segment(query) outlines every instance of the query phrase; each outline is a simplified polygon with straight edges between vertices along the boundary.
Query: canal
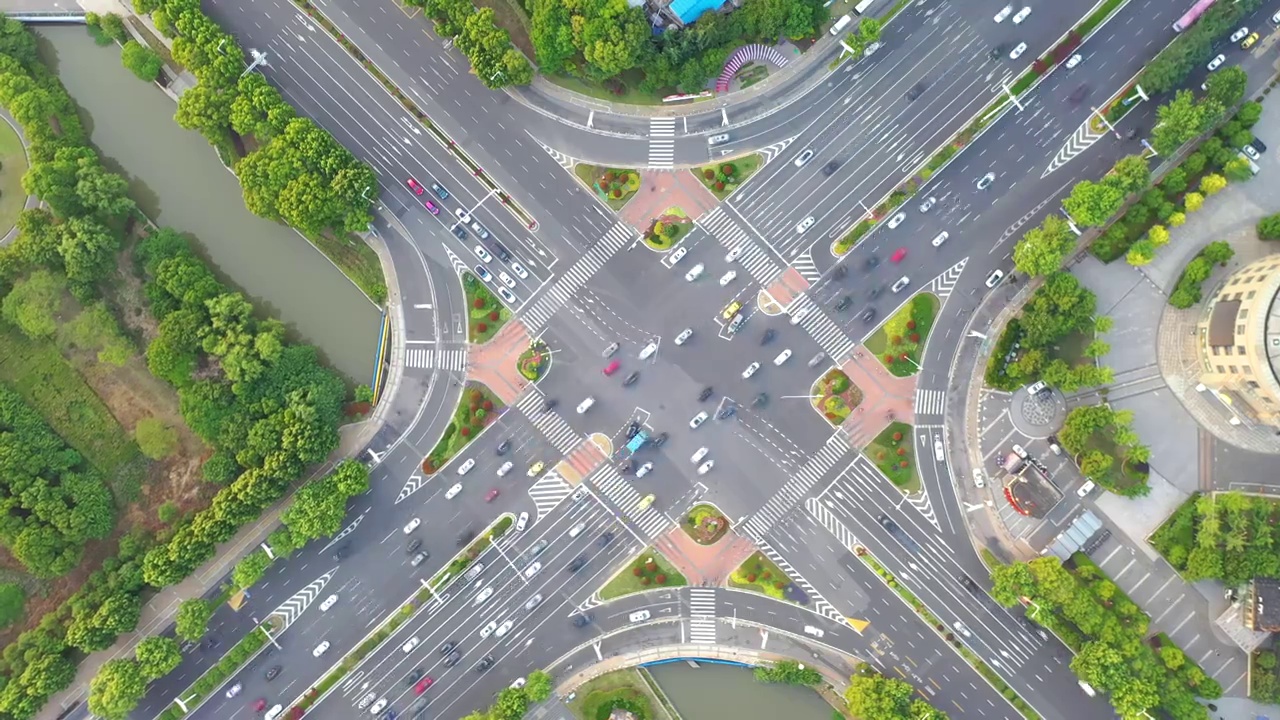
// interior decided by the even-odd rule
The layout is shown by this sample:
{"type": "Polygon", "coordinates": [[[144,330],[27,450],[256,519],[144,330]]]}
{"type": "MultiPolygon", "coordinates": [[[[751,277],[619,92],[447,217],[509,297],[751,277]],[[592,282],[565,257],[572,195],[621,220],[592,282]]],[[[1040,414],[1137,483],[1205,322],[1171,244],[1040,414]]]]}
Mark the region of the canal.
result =
{"type": "Polygon", "coordinates": [[[766,684],[756,681],[750,669],[729,665],[702,663],[695,669],[682,661],[650,667],[649,672],[684,720],[720,720],[726,718],[739,720],[832,720],[834,710],[816,692],[802,687],[766,684]]]}
{"type": "Polygon", "coordinates": [[[245,208],[239,183],[200,134],[180,128],[174,120],[175,103],[155,86],[141,81],[122,66],[118,45],[97,46],[83,27],[40,27],[41,52],[81,108],[86,127],[107,166],[129,179],[133,198],[153,221],[176,229],[198,242],[199,250],[223,278],[251,298],[259,312],[284,321],[295,339],[317,346],[328,365],[357,382],[367,382],[372,370],[380,312],[339,270],[292,229],[254,216],[245,208]]]}

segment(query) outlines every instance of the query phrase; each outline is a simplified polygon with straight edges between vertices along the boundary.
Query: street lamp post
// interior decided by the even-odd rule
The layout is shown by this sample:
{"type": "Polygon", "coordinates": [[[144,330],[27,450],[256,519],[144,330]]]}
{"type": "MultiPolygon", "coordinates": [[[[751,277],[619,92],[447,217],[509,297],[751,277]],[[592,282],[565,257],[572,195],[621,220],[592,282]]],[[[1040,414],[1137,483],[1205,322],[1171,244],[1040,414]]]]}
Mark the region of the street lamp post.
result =
{"type": "Polygon", "coordinates": [[[256,69],[258,65],[265,64],[268,57],[268,53],[250,50],[253,60],[240,77],[243,77],[256,69]]]}
{"type": "Polygon", "coordinates": [[[1117,139],[1122,139],[1122,135],[1116,129],[1106,118],[1104,114],[1095,106],[1091,108],[1095,116],[1097,116],[1101,123],[1113,133],[1117,139]]]}
{"type": "Polygon", "coordinates": [[[261,629],[262,629],[268,640],[277,650],[283,650],[276,640],[273,636],[265,623],[260,623],[256,617],[252,617],[252,621],[256,624],[260,624],[261,629]]]}
{"type": "MultiPolygon", "coordinates": [[[[482,198],[469,210],[465,213],[468,218],[470,218],[480,206],[483,202],[496,193],[496,189],[490,189],[488,193],[482,198]]],[[[461,224],[462,224],[462,219],[458,217],[458,221],[453,224],[450,228],[451,230],[461,224]]]]}
{"type": "Polygon", "coordinates": [[[1002,88],[1006,93],[1013,104],[1020,113],[1024,108],[1019,102],[1017,98],[1013,93],[1007,82],[1002,82],[1002,88]]]}
{"type": "Polygon", "coordinates": [[[786,396],[780,396],[779,400],[780,399],[804,399],[809,400],[820,399],[824,397],[823,395],[788,395],[786,396]]]}

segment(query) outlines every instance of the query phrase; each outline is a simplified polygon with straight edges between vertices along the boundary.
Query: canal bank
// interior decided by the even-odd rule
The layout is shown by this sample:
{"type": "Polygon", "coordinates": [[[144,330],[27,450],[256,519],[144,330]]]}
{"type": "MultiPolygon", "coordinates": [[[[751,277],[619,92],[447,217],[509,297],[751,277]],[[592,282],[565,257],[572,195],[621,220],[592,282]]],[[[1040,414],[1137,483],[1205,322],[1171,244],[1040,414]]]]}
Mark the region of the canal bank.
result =
{"type": "Polygon", "coordinates": [[[382,312],[313,246],[290,228],[253,216],[245,207],[238,182],[201,135],[180,128],[173,119],[175,103],[157,87],[140,81],[121,65],[118,45],[97,46],[82,27],[42,27],[37,29],[42,57],[51,65],[81,109],[82,118],[107,167],[130,180],[130,193],[141,209],[157,223],[174,228],[189,237],[224,280],[245,292],[259,310],[283,321],[294,338],[318,347],[326,363],[356,382],[367,382],[374,370],[372,359],[378,340],[382,312]]]}
{"type": "Polygon", "coordinates": [[[648,666],[646,670],[683,720],[716,720],[720,718],[734,718],[738,720],[831,720],[833,709],[818,693],[807,687],[764,683],[756,680],[751,669],[745,666],[699,661],[696,668],[683,660],[648,666]]]}

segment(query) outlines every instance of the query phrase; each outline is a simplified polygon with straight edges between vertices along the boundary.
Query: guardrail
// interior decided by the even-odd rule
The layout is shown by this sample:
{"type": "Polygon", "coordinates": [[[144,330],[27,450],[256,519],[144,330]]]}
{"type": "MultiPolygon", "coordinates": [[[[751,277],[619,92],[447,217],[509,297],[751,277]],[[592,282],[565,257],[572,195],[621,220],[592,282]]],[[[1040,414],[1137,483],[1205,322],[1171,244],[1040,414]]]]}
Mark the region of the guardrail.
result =
{"type": "Polygon", "coordinates": [[[82,11],[32,11],[6,14],[8,18],[29,24],[86,24],[86,13],[82,11]]]}

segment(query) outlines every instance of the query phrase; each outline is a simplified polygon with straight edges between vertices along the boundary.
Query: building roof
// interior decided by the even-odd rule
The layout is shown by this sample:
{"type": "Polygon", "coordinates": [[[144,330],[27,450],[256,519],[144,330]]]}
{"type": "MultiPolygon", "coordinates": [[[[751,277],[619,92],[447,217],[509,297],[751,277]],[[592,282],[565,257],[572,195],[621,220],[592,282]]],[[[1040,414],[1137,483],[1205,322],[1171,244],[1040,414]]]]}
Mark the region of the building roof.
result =
{"type": "Polygon", "coordinates": [[[1269,578],[1255,578],[1254,583],[1254,625],[1255,629],[1271,631],[1280,631],[1280,581],[1269,578]]]}
{"type": "Polygon", "coordinates": [[[726,0],[672,0],[668,9],[677,16],[683,24],[687,25],[695,21],[705,12],[716,9],[725,4],[726,0]]]}
{"type": "Polygon", "coordinates": [[[1210,318],[1208,336],[1208,344],[1212,347],[1220,347],[1235,345],[1235,326],[1241,303],[1239,300],[1220,300],[1215,304],[1210,318]]]}

